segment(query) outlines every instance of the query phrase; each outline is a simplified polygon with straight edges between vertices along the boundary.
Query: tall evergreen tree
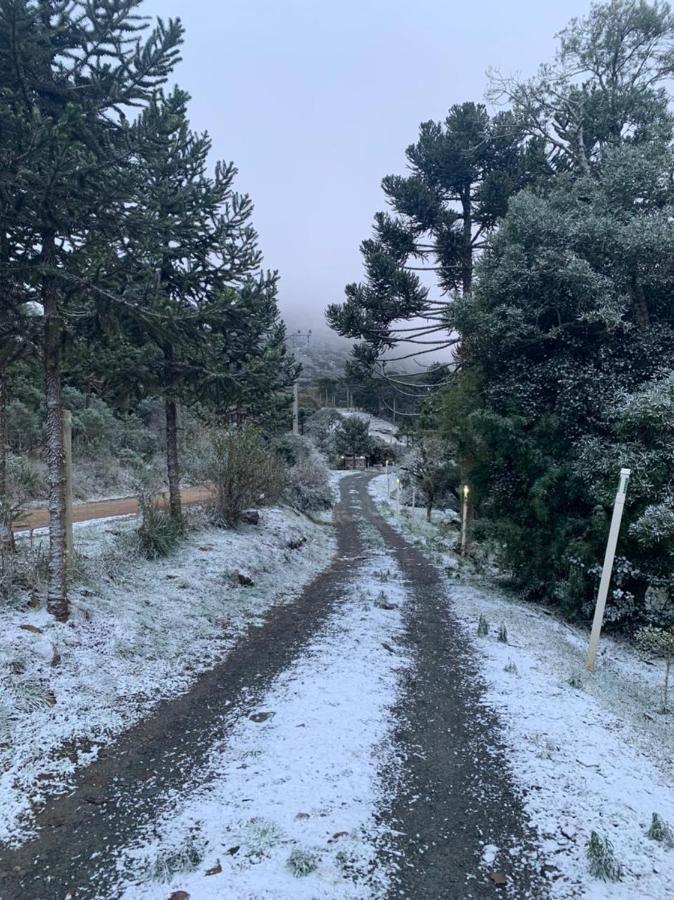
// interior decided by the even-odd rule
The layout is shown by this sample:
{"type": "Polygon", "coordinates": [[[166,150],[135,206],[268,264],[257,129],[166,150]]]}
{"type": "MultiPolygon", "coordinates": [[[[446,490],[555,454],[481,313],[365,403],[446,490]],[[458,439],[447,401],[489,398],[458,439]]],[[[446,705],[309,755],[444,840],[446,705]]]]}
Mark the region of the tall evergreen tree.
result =
{"type": "Polygon", "coordinates": [[[161,396],[165,407],[167,472],[171,516],[180,521],[179,402],[195,400],[222,411],[235,404],[259,411],[290,379],[292,367],[286,355],[276,300],[277,275],[263,272],[256,234],[251,224],[252,202],[234,190],[235,166],[218,162],[213,174],[209,174],[210,137],[191,131],[187,115],[188,96],[178,88],[168,95],[157,95],[138,122],[145,144],[135,163],[135,199],[117,241],[110,244],[102,264],[108,279],[130,302],[122,312],[113,304],[102,304],[81,330],[86,366],[119,395],[161,396]],[[96,357],[104,362],[105,373],[96,357]]]}
{"type": "Polygon", "coordinates": [[[468,102],[451,108],[443,123],[430,121],[421,125],[418,141],[407,149],[410,175],[385,177],[382,186],[392,211],[375,215],[374,237],[361,244],[367,277],[365,282],[346,286],[346,302],[329,306],[327,316],[330,325],[341,335],[363,339],[355,351],[356,361],[369,368],[382,354],[405,341],[408,345],[401,358],[445,350],[455,345],[456,339],[447,330],[446,310],[457,292],[469,295],[472,288],[474,262],[500,217],[505,214],[509,197],[541,166],[534,144],[526,151],[522,151],[519,128],[508,112],[491,117],[483,105],[468,102]],[[433,295],[428,285],[429,276],[435,281],[438,293],[433,295]]]}
{"type": "Polygon", "coordinates": [[[89,237],[109,233],[116,217],[124,212],[125,169],[137,144],[139,131],[128,123],[124,111],[146,102],[167,76],[176,60],[182,32],[179,22],[162,23],[144,40],[145,22],[137,17],[140,0],[0,0],[0,73],[2,118],[11,125],[20,172],[14,186],[17,200],[13,211],[1,227],[11,230],[18,220],[31,234],[31,254],[21,276],[37,284],[44,313],[43,344],[47,409],[47,451],[50,527],[48,607],[61,621],[68,617],[64,508],[65,488],[61,380],[62,342],[72,304],[81,300],[81,290],[90,284],[86,250],[89,237]]]}

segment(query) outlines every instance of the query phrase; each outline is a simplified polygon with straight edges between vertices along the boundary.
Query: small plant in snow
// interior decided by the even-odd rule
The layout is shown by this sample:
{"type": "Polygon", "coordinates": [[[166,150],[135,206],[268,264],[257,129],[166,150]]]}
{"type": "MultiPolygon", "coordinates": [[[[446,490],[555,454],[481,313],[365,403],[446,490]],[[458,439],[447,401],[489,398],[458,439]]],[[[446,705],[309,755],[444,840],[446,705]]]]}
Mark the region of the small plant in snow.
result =
{"type": "Polygon", "coordinates": [[[637,643],[642,650],[654,657],[664,659],[665,663],[665,669],[662,712],[668,712],[668,686],[671,666],[674,655],[674,631],[653,627],[648,627],[640,630],[637,635],[637,643]]]}
{"type": "Polygon", "coordinates": [[[670,848],[674,848],[674,832],[667,822],[665,822],[659,814],[653,812],[651,824],[646,836],[655,841],[661,843],[670,848]]]}
{"type": "Polygon", "coordinates": [[[478,627],[477,632],[478,636],[484,636],[488,635],[489,631],[489,625],[484,615],[481,614],[479,618],[478,627]]]}
{"type": "Polygon", "coordinates": [[[600,836],[597,832],[592,831],[586,847],[586,852],[590,873],[594,877],[606,881],[620,881],[623,873],[622,867],[616,860],[612,844],[607,838],[600,836]]]}
{"type": "Polygon", "coordinates": [[[392,604],[390,600],[384,591],[380,591],[374,602],[378,608],[386,610],[390,610],[394,608],[394,604],[392,604]]]}
{"type": "Polygon", "coordinates": [[[250,855],[257,856],[265,856],[273,846],[277,844],[281,839],[283,835],[281,828],[273,821],[260,818],[254,818],[246,825],[245,832],[245,840],[246,848],[250,855]]]}
{"type": "Polygon", "coordinates": [[[160,851],[149,869],[150,877],[154,880],[166,883],[171,881],[175,875],[196,870],[202,862],[204,855],[204,846],[196,841],[194,835],[189,834],[180,845],[160,851]]]}
{"type": "Polygon", "coordinates": [[[505,667],[504,666],[504,671],[510,674],[518,675],[519,673],[516,665],[513,660],[509,660],[505,667]]]}
{"type": "Polygon", "coordinates": [[[505,624],[501,624],[499,627],[497,638],[500,642],[504,643],[508,643],[508,637],[507,630],[505,624]]]}
{"type": "Polygon", "coordinates": [[[140,496],[139,500],[142,518],[141,524],[137,531],[138,548],[141,555],[151,560],[167,557],[173,553],[178,546],[184,531],[184,523],[176,521],[166,510],[160,509],[152,499],[140,496]]]}
{"type": "Polygon", "coordinates": [[[287,862],[287,866],[295,877],[304,877],[310,874],[318,868],[319,858],[315,853],[299,848],[295,848],[291,853],[287,862]]]}
{"type": "Polygon", "coordinates": [[[573,688],[579,690],[583,689],[583,681],[581,676],[577,673],[572,673],[569,677],[567,681],[568,685],[573,688]]]}

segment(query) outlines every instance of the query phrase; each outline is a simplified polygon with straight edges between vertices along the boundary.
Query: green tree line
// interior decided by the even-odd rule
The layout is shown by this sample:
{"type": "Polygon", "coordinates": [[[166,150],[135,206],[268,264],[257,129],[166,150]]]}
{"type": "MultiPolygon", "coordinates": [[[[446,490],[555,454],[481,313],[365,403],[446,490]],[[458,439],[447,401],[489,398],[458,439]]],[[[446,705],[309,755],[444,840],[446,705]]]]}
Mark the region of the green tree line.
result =
{"type": "Polygon", "coordinates": [[[197,404],[224,419],[235,410],[251,416],[275,414],[285,402],[285,391],[296,375],[294,360],[287,355],[276,301],[277,275],[264,269],[253,224],[251,199],[235,190],[236,167],[226,161],[212,164],[210,136],[192,130],[188,115],[189,97],[180,88],[165,89],[179,59],[184,36],[179,20],[150,22],[143,14],[141,0],[0,0],[0,465],[3,545],[11,545],[6,478],[6,407],[15,368],[30,360],[42,368],[49,498],[48,609],[62,621],[68,617],[68,576],[65,552],[64,384],[105,400],[123,415],[147,398],[161,398],[165,414],[167,475],[172,517],[180,520],[179,404],[197,404]]]}
{"type": "Polygon", "coordinates": [[[570,615],[588,615],[595,593],[620,467],[633,469],[608,614],[625,627],[672,615],[674,588],[674,164],[670,81],[674,68],[674,20],[668,3],[615,0],[594,4],[586,17],[572,21],[560,35],[557,56],[527,82],[492,74],[490,99],[506,107],[494,115],[485,105],[469,102],[453,107],[443,122],[422,124],[418,141],[407,150],[410,174],[383,179],[390,211],[376,216],[374,236],[362,244],[367,280],[347,287],[345,302],[329,307],[328,320],[340,333],[360,339],[355,359],[366,367],[382,369],[381,359],[395,354],[453,348],[452,374],[428,403],[423,425],[440,434],[458,464],[456,477],[471,486],[479,534],[492,540],[506,566],[530,596],[554,600],[570,615]]]}

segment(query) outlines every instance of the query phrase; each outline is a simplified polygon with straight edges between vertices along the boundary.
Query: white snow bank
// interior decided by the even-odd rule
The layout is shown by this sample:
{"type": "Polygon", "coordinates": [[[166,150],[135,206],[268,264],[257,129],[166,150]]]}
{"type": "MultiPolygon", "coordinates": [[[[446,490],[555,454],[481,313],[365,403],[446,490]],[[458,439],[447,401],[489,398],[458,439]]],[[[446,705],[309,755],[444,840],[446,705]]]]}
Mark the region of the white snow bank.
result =
{"type": "Polygon", "coordinates": [[[122,854],[118,867],[128,878],[123,900],[161,900],[179,889],[200,900],[228,897],[291,900],[373,898],[384,895],[388,873],[373,866],[379,828],[373,817],[378,800],[387,794],[396,762],[388,740],[390,711],[397,697],[398,674],[409,661],[391,648],[402,629],[400,609],[406,597],[395,562],[385,554],[375,554],[358,572],[340,605],[297,663],[280,675],[250,718],[242,715],[228,739],[215,749],[205,770],[195,776],[201,786],[168,799],[166,814],[149,828],[144,841],[122,854]],[[303,877],[297,867],[303,862],[309,870],[303,877]],[[393,610],[380,607],[382,595],[393,610]]]}
{"type": "Polygon", "coordinates": [[[260,526],[231,531],[213,529],[192,534],[178,552],[169,559],[152,562],[131,557],[118,540],[133,529],[135,522],[121,521],[84,526],[76,531],[76,551],[84,557],[85,575],[71,590],[72,617],[66,625],[55,622],[44,609],[0,607],[0,841],[19,841],[30,825],[29,811],[42,803],[45,795],[65,788],[72,771],[94,759],[100,746],[144,716],[157,701],[185,690],[198,676],[222,658],[248,627],[256,627],[272,604],[288,600],[329,563],[335,548],[332,531],[286,509],[264,509],[260,526]],[[240,587],[236,575],[240,570],[253,578],[253,587],[240,587]],[[287,545],[302,536],[308,541],[297,551],[287,545]]]}
{"type": "MultiPolygon", "coordinates": [[[[619,898],[670,898],[674,881],[674,851],[646,837],[654,811],[674,826],[674,721],[658,713],[662,672],[644,661],[630,646],[603,636],[597,670],[593,676],[583,668],[589,634],[558,619],[542,608],[512,599],[488,584],[472,585],[448,579],[452,608],[474,642],[488,686],[486,698],[501,717],[514,775],[526,791],[526,808],[541,837],[551,870],[552,897],[619,898]],[[625,874],[619,883],[605,883],[589,876],[585,847],[593,829],[611,841],[625,874]],[[488,637],[477,637],[478,616],[484,615],[490,626],[488,637]],[[507,644],[497,640],[499,625],[507,627],[507,644]]],[[[462,565],[446,548],[457,536],[442,525],[432,533],[415,518],[395,515],[395,507],[385,505],[385,478],[377,478],[370,489],[388,518],[449,571],[460,572],[462,565]]]]}

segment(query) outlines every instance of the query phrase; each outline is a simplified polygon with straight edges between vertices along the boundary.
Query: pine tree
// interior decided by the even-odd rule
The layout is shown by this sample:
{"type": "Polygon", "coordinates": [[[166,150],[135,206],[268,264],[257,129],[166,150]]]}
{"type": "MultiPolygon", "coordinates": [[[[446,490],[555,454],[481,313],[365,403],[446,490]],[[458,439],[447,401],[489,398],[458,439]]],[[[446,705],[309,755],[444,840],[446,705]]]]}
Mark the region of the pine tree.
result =
{"type": "Polygon", "coordinates": [[[421,125],[418,141],[407,149],[410,176],[387,176],[382,185],[392,212],[375,215],[374,237],[360,245],[367,276],[365,283],[347,285],[345,303],[329,305],[327,315],[330,326],[344,336],[359,338],[364,342],[356,347],[355,358],[367,369],[386,351],[404,341],[412,345],[399,359],[447,349],[458,343],[448,332],[444,313],[455,292],[469,294],[472,288],[474,260],[501,216],[506,212],[508,198],[532,177],[533,172],[546,169],[534,143],[526,150],[521,149],[521,131],[508,112],[491,118],[483,105],[466,103],[452,107],[443,123],[428,121],[421,125]],[[432,296],[418,272],[433,273],[440,294],[432,296]]]}
{"type": "Polygon", "coordinates": [[[177,58],[182,31],[179,22],[160,23],[147,39],[142,39],[146,23],[137,17],[139,0],[113,0],[92,3],[85,0],[2,0],[0,7],[0,71],[2,118],[11,123],[15,157],[21,161],[20,174],[14,185],[17,203],[2,227],[14,228],[17,221],[30,235],[28,256],[23,262],[23,277],[37,280],[44,316],[43,346],[47,411],[47,450],[50,526],[48,608],[61,621],[68,617],[64,511],[65,489],[61,380],[63,337],[73,305],[82,301],[82,291],[91,286],[92,274],[86,267],[88,241],[94,235],[97,241],[115,229],[116,218],[124,213],[125,172],[138,142],[139,131],[128,123],[124,110],[144,104],[168,75],[177,58]]]}

